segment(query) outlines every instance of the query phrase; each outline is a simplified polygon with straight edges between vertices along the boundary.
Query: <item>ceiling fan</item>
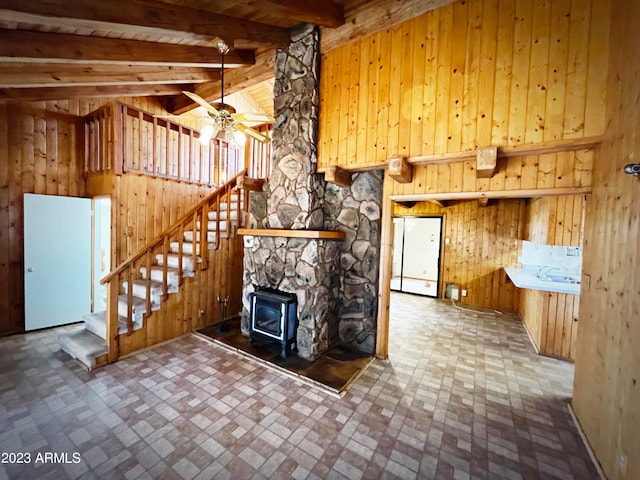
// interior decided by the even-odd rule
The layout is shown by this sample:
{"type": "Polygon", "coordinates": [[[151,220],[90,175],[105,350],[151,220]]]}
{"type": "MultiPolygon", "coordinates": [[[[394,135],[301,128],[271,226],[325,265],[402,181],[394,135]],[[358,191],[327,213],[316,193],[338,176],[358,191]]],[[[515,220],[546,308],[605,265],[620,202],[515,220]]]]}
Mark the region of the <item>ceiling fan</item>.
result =
{"type": "Polygon", "coordinates": [[[231,105],[224,103],[224,56],[231,49],[222,41],[218,41],[217,47],[221,55],[221,102],[210,103],[195,93],[187,91],[182,92],[195,102],[205,108],[211,123],[206,125],[202,128],[200,140],[204,145],[209,142],[211,138],[223,135],[225,139],[238,138],[235,132],[240,132],[250,136],[263,143],[267,143],[271,140],[268,136],[252,128],[247,123],[251,124],[260,123],[274,123],[273,117],[264,114],[256,113],[236,113],[236,109],[231,105]]]}

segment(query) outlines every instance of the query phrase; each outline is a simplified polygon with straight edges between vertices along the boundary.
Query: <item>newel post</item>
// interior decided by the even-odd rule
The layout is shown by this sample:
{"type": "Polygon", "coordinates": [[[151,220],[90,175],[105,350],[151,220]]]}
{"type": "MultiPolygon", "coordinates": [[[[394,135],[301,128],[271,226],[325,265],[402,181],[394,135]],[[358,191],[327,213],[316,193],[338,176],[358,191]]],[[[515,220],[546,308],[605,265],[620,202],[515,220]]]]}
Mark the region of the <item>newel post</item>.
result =
{"type": "Polygon", "coordinates": [[[119,293],[117,277],[108,282],[107,291],[107,311],[106,315],[107,319],[106,326],[106,344],[108,349],[107,356],[108,363],[113,363],[117,361],[119,357],[118,334],[119,336],[118,317],[118,299],[119,293]]]}

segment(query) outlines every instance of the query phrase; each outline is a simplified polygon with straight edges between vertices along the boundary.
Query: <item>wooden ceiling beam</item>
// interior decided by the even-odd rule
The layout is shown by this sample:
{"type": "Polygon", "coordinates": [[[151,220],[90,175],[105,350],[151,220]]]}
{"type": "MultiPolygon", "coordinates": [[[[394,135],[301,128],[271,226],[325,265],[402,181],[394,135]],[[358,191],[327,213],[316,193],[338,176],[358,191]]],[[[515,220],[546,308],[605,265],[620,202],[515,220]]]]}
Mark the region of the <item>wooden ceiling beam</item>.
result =
{"type": "MultiPolygon", "coordinates": [[[[235,17],[235,12],[255,11],[258,4],[260,9],[256,13],[256,20],[260,21],[259,17],[269,18],[273,24],[291,26],[297,23],[310,23],[327,27],[336,27],[344,23],[344,9],[342,5],[331,0],[261,0],[257,2],[253,0],[235,0],[231,2],[227,0],[207,0],[205,8],[210,11],[230,14],[235,17]]],[[[179,5],[186,5],[197,8],[199,0],[163,0],[164,2],[179,5]]]]}
{"type": "Polygon", "coordinates": [[[176,95],[180,94],[183,88],[179,85],[163,85],[129,85],[107,86],[84,86],[49,88],[20,88],[0,89],[0,101],[8,101],[13,100],[22,102],[27,101],[36,101],[55,100],[82,97],[126,97],[149,96],[159,96],[176,95]]]}
{"type": "MultiPolygon", "coordinates": [[[[254,65],[249,67],[233,69],[225,72],[225,94],[229,94],[237,92],[257,83],[273,78],[275,65],[275,50],[269,50],[258,56],[254,65]]],[[[185,95],[179,95],[178,97],[170,99],[165,107],[170,114],[180,115],[199,106],[185,95]]],[[[207,101],[214,101],[220,98],[221,94],[221,81],[197,84],[193,91],[207,101]]]]}
{"type": "MultiPolygon", "coordinates": [[[[167,44],[129,40],[50,33],[9,30],[0,30],[0,61],[11,62],[42,63],[59,63],[147,65],[218,68],[221,64],[221,55],[216,48],[167,44]]],[[[255,64],[254,52],[249,50],[234,50],[225,55],[225,69],[255,64]]]]}
{"type": "Polygon", "coordinates": [[[238,47],[257,46],[278,48],[287,46],[289,42],[288,29],[237,18],[204,10],[147,0],[111,0],[107,1],[85,0],[75,0],[71,3],[67,0],[49,0],[43,2],[16,0],[0,0],[0,18],[5,22],[37,24],[51,28],[75,28],[85,30],[106,31],[128,36],[146,34],[174,38],[178,40],[194,40],[205,41],[221,38],[230,46],[238,47]]]}
{"type": "Polygon", "coordinates": [[[261,8],[279,16],[293,18],[300,22],[311,23],[321,26],[334,28],[344,24],[345,19],[343,7],[330,0],[261,0],[261,8]]]}
{"type": "Polygon", "coordinates": [[[30,64],[0,63],[0,88],[28,88],[109,85],[162,84],[192,84],[212,81],[221,79],[219,70],[195,68],[117,65],[42,64],[30,64]]]}

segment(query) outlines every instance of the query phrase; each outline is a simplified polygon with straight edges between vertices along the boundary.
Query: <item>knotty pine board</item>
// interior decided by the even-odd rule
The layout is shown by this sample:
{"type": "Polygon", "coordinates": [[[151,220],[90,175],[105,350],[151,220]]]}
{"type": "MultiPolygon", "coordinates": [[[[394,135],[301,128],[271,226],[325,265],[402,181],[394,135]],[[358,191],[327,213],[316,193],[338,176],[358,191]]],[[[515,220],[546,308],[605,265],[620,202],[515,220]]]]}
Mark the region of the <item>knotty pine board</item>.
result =
{"type": "MultiPolygon", "coordinates": [[[[528,289],[520,289],[520,304],[519,313],[537,349],[541,354],[566,359],[574,360],[579,319],[579,306],[580,296],[550,292],[537,291],[528,289]]],[[[545,197],[530,201],[527,206],[527,220],[525,240],[551,245],[582,246],[584,235],[583,225],[586,202],[585,196],[575,195],[571,196],[545,197]]]]}
{"type": "MultiPolygon", "coordinates": [[[[602,135],[604,127],[606,73],[608,50],[606,39],[609,29],[606,0],[555,0],[541,3],[524,0],[470,0],[466,2],[456,2],[323,54],[320,86],[319,167],[334,165],[346,167],[383,162],[394,156],[411,156],[471,150],[491,144],[503,146],[602,135]]],[[[446,169],[455,178],[454,187],[460,188],[458,166],[446,169]]]]}
{"type": "MultiPolygon", "coordinates": [[[[607,478],[621,480],[640,478],[640,377],[640,277],[637,266],[640,247],[640,181],[621,172],[625,164],[639,161],[640,103],[640,3],[614,0],[609,12],[607,2],[593,3],[591,13],[591,30],[598,29],[601,43],[607,45],[608,33],[601,28],[601,19],[612,15],[610,34],[610,57],[606,94],[606,141],[599,150],[593,165],[593,192],[588,201],[584,228],[583,277],[590,285],[584,284],[580,302],[580,316],[577,340],[572,406],[589,443],[607,478]],[[626,468],[619,464],[621,457],[627,460],[626,468]]],[[[597,66],[588,64],[587,88],[595,75],[607,75],[606,71],[592,72],[597,66]]]]}
{"type": "MultiPolygon", "coordinates": [[[[111,204],[117,221],[111,234],[119,247],[112,250],[119,260],[161,227],[166,228],[171,220],[175,220],[183,202],[197,199],[205,192],[195,187],[174,187],[170,181],[160,186],[149,186],[140,176],[135,180],[126,180],[120,185],[122,178],[115,179],[99,176],[84,180],[84,139],[81,117],[99,108],[110,100],[101,98],[19,103],[0,103],[0,293],[0,336],[24,331],[23,256],[23,194],[28,193],[73,196],[89,196],[109,194],[118,191],[126,192],[126,199],[118,198],[111,204]],[[130,220],[140,221],[133,237],[123,236],[123,228],[130,220]],[[120,201],[124,209],[122,214],[118,209],[120,201]],[[143,189],[133,194],[135,188],[143,189]]],[[[155,98],[124,98],[117,100],[154,114],[166,113],[155,98]]],[[[186,116],[183,123],[194,128],[202,127],[199,120],[186,116]]]]}
{"type": "Polygon", "coordinates": [[[389,182],[392,195],[405,195],[426,193],[473,192],[549,188],[576,187],[589,187],[592,181],[591,170],[593,160],[594,150],[580,150],[573,152],[564,152],[512,158],[498,158],[496,173],[489,179],[477,178],[475,170],[475,162],[459,162],[455,164],[414,166],[414,181],[410,184],[401,184],[385,176],[385,182],[389,182]]]}
{"type": "Polygon", "coordinates": [[[420,216],[443,215],[443,238],[449,238],[449,244],[443,242],[441,257],[441,286],[451,282],[459,285],[460,290],[467,290],[467,297],[460,298],[462,302],[472,305],[492,308],[511,313],[518,311],[519,297],[517,290],[507,278],[503,270],[503,266],[516,266],[519,242],[524,234],[525,220],[525,199],[490,200],[486,207],[480,206],[477,200],[452,202],[451,206],[441,207],[430,202],[419,202],[410,208],[395,204],[393,208],[393,216],[420,216]]]}

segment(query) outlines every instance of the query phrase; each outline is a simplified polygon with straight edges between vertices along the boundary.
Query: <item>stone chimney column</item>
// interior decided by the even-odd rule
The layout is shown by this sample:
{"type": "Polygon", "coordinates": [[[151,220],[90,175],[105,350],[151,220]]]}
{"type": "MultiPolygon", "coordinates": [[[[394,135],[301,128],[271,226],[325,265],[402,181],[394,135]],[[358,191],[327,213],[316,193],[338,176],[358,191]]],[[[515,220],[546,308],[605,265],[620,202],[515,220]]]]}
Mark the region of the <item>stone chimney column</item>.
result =
{"type": "Polygon", "coordinates": [[[285,50],[279,50],[276,55],[276,74],[274,88],[274,111],[276,124],[273,131],[272,146],[272,160],[273,166],[267,189],[267,228],[282,229],[301,229],[318,230],[323,228],[323,216],[322,207],[325,189],[325,181],[316,174],[317,160],[317,133],[318,129],[320,54],[319,47],[319,30],[316,25],[302,24],[293,28],[289,47],[285,50]]]}

